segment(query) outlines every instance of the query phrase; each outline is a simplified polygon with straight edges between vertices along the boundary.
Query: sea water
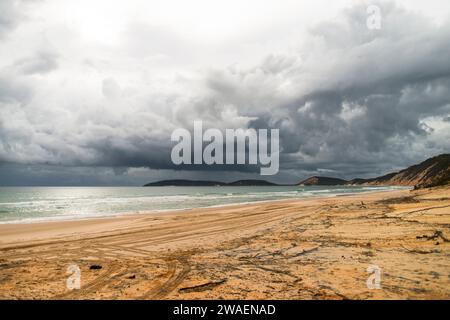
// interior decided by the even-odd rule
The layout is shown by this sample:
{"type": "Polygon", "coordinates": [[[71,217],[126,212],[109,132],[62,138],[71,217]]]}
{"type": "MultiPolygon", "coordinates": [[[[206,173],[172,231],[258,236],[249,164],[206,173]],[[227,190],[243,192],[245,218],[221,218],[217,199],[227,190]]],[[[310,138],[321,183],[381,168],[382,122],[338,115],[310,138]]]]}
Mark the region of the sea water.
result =
{"type": "Polygon", "coordinates": [[[300,199],[305,198],[344,195],[363,192],[396,189],[400,187],[337,186],[333,187],[313,186],[304,187],[292,186],[272,186],[244,187],[219,186],[215,187],[0,187],[0,223],[32,222],[54,220],[62,220],[81,219],[158,211],[165,211],[245,203],[286,199],[300,199]]]}

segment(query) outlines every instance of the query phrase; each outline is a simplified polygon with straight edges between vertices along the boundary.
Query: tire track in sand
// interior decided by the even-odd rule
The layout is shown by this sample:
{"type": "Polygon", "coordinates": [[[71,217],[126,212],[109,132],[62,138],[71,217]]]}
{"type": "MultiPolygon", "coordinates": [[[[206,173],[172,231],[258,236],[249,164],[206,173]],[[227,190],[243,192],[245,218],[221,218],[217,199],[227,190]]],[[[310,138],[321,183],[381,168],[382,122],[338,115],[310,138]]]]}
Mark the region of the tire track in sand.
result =
{"type": "Polygon", "coordinates": [[[76,289],[56,296],[52,299],[72,299],[78,296],[86,297],[87,294],[94,292],[100,288],[110,283],[111,276],[115,273],[120,273],[126,269],[123,267],[119,267],[112,265],[110,265],[107,270],[88,283],[84,285],[82,285],[80,289],[76,289]]]}
{"type": "Polygon", "coordinates": [[[167,260],[168,266],[168,270],[165,276],[168,276],[168,279],[164,282],[148,291],[142,296],[137,299],[162,299],[178,287],[186,277],[190,271],[191,267],[187,257],[181,257],[175,260],[167,260]]]}

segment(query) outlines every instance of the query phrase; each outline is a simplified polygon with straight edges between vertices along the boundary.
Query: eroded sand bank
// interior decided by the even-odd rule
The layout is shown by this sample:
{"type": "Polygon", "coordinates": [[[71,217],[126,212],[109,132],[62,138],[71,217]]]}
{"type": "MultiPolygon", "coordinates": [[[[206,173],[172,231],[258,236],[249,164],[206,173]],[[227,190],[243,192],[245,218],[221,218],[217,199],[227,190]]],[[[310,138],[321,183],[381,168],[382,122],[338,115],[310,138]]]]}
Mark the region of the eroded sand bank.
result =
{"type": "Polygon", "coordinates": [[[92,220],[30,224],[0,225],[0,298],[43,299],[278,299],[376,299],[381,298],[450,299],[450,188],[440,188],[431,190],[383,192],[332,198],[274,202],[175,212],[92,220]],[[66,285],[68,267],[74,264],[80,267],[81,273],[81,290],[69,290],[66,285]],[[381,269],[381,289],[368,289],[366,282],[370,274],[367,269],[371,264],[381,269]],[[100,265],[101,269],[91,269],[91,265],[100,265]]]}

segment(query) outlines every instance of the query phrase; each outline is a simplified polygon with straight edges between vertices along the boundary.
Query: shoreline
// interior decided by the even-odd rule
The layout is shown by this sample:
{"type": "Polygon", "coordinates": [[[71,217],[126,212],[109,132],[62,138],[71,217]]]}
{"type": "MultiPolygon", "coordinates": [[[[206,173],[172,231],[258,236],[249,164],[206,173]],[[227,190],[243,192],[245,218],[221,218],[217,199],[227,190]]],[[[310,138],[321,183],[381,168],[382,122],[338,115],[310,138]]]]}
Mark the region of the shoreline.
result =
{"type": "Polygon", "coordinates": [[[379,190],[371,190],[349,193],[326,195],[318,195],[316,194],[311,196],[295,198],[289,198],[266,200],[259,200],[231,203],[227,203],[207,206],[191,208],[165,209],[160,209],[148,210],[120,212],[110,214],[79,217],[73,215],[65,216],[56,216],[37,218],[25,218],[21,220],[0,221],[0,226],[12,224],[13,225],[48,223],[57,222],[80,221],[102,219],[119,218],[129,216],[152,214],[161,214],[173,212],[180,212],[208,208],[220,208],[229,206],[244,205],[260,203],[274,202],[290,200],[304,200],[322,198],[339,197],[382,192],[389,192],[401,190],[412,190],[412,187],[398,186],[376,186],[379,188],[386,187],[390,187],[393,189],[379,190]]]}
{"type": "Polygon", "coordinates": [[[424,190],[402,190],[367,192],[340,197],[326,197],[302,199],[284,199],[262,203],[236,204],[223,207],[191,209],[184,211],[130,215],[97,219],[0,225],[0,299],[268,299],[450,299],[450,187],[424,190]],[[382,290],[369,290],[366,285],[367,267],[375,264],[383,270],[382,290]],[[78,265],[82,274],[82,286],[80,290],[70,290],[65,287],[68,265],[78,265]],[[90,270],[93,264],[103,266],[98,270],[90,270]]]}
{"type": "Polygon", "coordinates": [[[269,204],[279,204],[304,205],[311,202],[314,203],[321,200],[345,197],[352,197],[364,195],[383,194],[401,191],[407,191],[410,189],[376,190],[362,192],[337,195],[325,195],[301,198],[291,199],[265,200],[242,203],[236,203],[184,209],[171,209],[160,211],[148,211],[140,213],[127,213],[97,217],[90,217],[75,219],[52,220],[44,221],[20,222],[0,223],[0,249],[5,249],[4,244],[8,244],[7,239],[19,242],[44,239],[55,235],[59,237],[64,237],[75,232],[101,232],[107,230],[110,226],[119,227],[123,225],[127,225],[130,221],[136,221],[141,219],[162,217],[166,215],[173,216],[195,214],[199,214],[219,212],[223,209],[237,210],[260,205],[269,204]],[[31,235],[31,238],[23,238],[26,234],[31,235]],[[43,234],[41,230],[46,230],[43,234]],[[62,231],[69,230],[65,233],[62,231]]]}

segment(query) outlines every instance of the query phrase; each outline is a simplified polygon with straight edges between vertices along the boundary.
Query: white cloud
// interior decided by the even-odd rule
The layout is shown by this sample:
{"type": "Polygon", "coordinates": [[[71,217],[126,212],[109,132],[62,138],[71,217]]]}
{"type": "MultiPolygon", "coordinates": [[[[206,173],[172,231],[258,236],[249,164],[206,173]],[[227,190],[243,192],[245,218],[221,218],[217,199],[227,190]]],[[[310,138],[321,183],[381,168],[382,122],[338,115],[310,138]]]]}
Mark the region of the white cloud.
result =
{"type": "Polygon", "coordinates": [[[65,1],[55,0],[24,2],[7,0],[1,3],[8,9],[0,14],[0,161],[25,164],[80,165],[93,166],[171,168],[169,157],[171,131],[178,126],[191,127],[194,120],[203,119],[205,124],[220,128],[251,125],[280,127],[284,152],[281,164],[286,170],[305,167],[340,171],[351,175],[353,163],[366,163],[367,167],[390,159],[396,165],[409,162],[418,157],[448,150],[448,122],[439,120],[449,115],[450,64],[444,53],[450,49],[449,6],[445,0],[415,1],[378,2],[382,10],[382,30],[370,31],[365,25],[366,6],[359,1],[230,1],[218,3],[204,0],[184,1],[65,1]]]}

